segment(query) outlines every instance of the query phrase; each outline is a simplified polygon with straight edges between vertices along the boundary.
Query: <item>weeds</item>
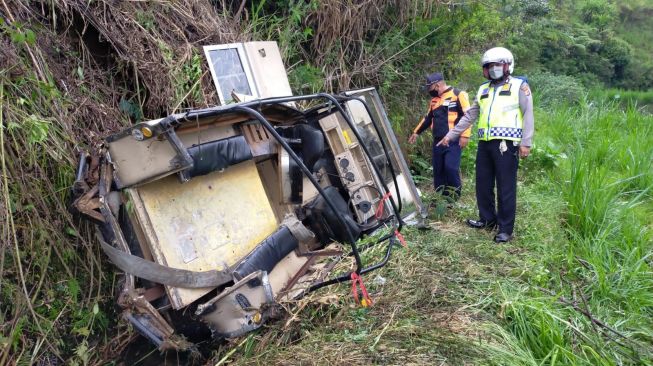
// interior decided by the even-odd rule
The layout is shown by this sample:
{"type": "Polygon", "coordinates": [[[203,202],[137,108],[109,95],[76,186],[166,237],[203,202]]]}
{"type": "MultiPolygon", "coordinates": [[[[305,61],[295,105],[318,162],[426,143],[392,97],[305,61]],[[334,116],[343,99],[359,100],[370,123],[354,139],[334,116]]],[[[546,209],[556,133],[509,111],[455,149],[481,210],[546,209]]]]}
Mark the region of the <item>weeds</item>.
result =
{"type": "MultiPolygon", "coordinates": [[[[505,347],[518,345],[523,349],[518,353],[531,356],[527,363],[604,365],[621,364],[652,364],[653,356],[648,345],[652,338],[653,280],[649,258],[653,255],[649,217],[652,208],[649,190],[653,189],[648,180],[652,175],[650,117],[621,110],[614,104],[599,104],[589,108],[581,108],[574,113],[543,118],[544,134],[552,131],[555,143],[568,148],[563,149],[570,159],[562,160],[552,176],[550,184],[557,186],[567,206],[562,217],[567,235],[566,244],[556,250],[566,252],[566,261],[556,263],[550,255],[541,258],[552,266],[549,288],[555,289],[553,293],[539,293],[527,287],[518,289],[514,295],[504,295],[503,306],[508,332],[497,331],[505,347]],[[574,122],[574,134],[559,134],[559,126],[567,126],[574,122]],[[638,144],[633,144],[633,134],[638,135],[638,144]],[[631,152],[638,149],[637,157],[631,152]]],[[[493,347],[496,356],[505,362],[507,349],[493,347]]]]}

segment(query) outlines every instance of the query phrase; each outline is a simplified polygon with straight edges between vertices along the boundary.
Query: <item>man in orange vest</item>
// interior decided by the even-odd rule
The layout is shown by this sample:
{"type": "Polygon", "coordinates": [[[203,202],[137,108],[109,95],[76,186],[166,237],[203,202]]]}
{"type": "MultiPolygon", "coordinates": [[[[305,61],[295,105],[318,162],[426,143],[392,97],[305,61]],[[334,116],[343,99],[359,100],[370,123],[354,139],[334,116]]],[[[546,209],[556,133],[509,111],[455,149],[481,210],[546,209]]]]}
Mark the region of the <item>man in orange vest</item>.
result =
{"type": "Polygon", "coordinates": [[[449,131],[456,125],[470,107],[469,98],[467,93],[447,85],[441,73],[437,72],[427,76],[425,86],[432,97],[428,113],[415,128],[408,140],[410,144],[414,144],[420,134],[430,128],[434,139],[432,158],[434,185],[435,190],[445,196],[456,199],[460,196],[462,185],[460,174],[461,151],[468,145],[471,128],[459,135],[458,143],[447,146],[436,146],[436,143],[446,136],[449,131]]]}

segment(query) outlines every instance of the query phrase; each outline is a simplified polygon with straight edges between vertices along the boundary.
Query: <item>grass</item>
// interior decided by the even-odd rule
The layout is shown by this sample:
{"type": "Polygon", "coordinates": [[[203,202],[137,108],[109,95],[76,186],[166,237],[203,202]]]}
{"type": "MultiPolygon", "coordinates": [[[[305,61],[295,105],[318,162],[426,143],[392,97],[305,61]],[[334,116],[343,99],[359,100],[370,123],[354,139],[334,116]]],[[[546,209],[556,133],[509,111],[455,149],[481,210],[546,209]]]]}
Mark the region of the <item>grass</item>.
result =
{"type": "MultiPolygon", "coordinates": [[[[497,341],[486,326],[496,319],[502,307],[494,298],[494,291],[500,286],[497,277],[528,278],[541,274],[529,273],[523,257],[528,249],[521,247],[512,248],[498,246],[491,242],[491,234],[466,228],[460,224],[461,218],[474,213],[473,201],[469,196],[459,203],[460,213],[449,212],[441,221],[432,221],[433,230],[426,232],[410,229],[405,233],[409,243],[408,250],[399,250],[389,265],[378,272],[368,275],[365,279],[376,304],[368,309],[354,307],[348,284],[317,292],[310,297],[311,302],[299,315],[299,320],[289,324],[272,324],[264,331],[250,336],[247,347],[243,346],[229,358],[237,364],[347,364],[362,362],[376,364],[481,364],[487,360],[484,351],[497,341]],[[386,278],[382,286],[380,277],[386,278]]],[[[381,255],[381,249],[375,249],[377,255],[381,255]]]]}
{"type": "MultiPolygon", "coordinates": [[[[19,63],[0,71],[0,205],[0,364],[27,364],[39,361],[77,363],[95,357],[95,349],[88,345],[89,337],[105,332],[109,323],[105,314],[113,310],[105,304],[112,287],[106,279],[106,268],[102,268],[101,257],[87,236],[88,230],[81,231],[68,212],[67,199],[73,176],[75,136],[79,130],[76,126],[60,121],[68,121],[67,111],[71,101],[62,95],[50,80],[37,74],[24,71],[47,65],[39,52],[34,58],[40,66],[34,68],[31,59],[18,59],[19,63]]],[[[20,42],[11,46],[22,52],[34,49],[34,43],[20,42]]]]}
{"type": "MultiPolygon", "coordinates": [[[[465,195],[453,212],[431,216],[432,232],[406,231],[410,249],[397,251],[389,266],[364,278],[377,304],[369,309],[354,308],[348,284],[321,290],[293,307],[294,316],[211,351],[215,363],[264,364],[410,364],[583,365],[652,364],[653,324],[652,217],[652,93],[608,89],[592,92],[573,107],[551,102],[552,108],[538,107],[536,146],[520,171],[517,240],[501,247],[490,242],[491,234],[464,228],[462,219],[476,216],[472,182],[473,153],[464,158],[465,195]]],[[[3,53],[8,65],[0,74],[0,364],[103,364],[134,338],[134,331],[118,321],[113,290],[119,278],[101,256],[88,226],[80,225],[66,210],[78,144],[93,144],[108,130],[114,131],[140,118],[158,117],[173,107],[203,106],[213,100],[214,90],[196,49],[200,42],[227,43],[264,30],[233,32],[234,22],[208,2],[166,1],[156,14],[136,3],[95,2],[83,7],[74,1],[52,2],[50,9],[8,1],[2,21],[3,53]],[[97,55],[80,38],[84,28],[98,31],[92,23],[72,24],[78,10],[91,11],[100,26],[99,45],[109,56],[97,55]]],[[[497,14],[480,5],[455,11],[432,3],[407,2],[388,17],[393,23],[401,13],[402,19],[388,35],[361,49],[349,28],[336,32],[328,25],[353,24],[359,34],[385,29],[385,17],[373,11],[362,22],[343,22],[344,17],[294,15],[290,25],[280,16],[265,33],[280,38],[283,55],[312,61],[306,64],[291,63],[291,82],[308,90],[376,84],[382,87],[397,128],[412,123],[424,107],[416,86],[426,70],[442,66],[459,68],[459,77],[478,77],[476,59],[489,40],[500,39],[499,34],[487,34],[485,24],[497,24],[497,14]],[[327,50],[304,43],[310,38],[318,40],[318,33],[347,43],[327,50]],[[398,52],[444,22],[450,27],[403,53],[398,52]],[[446,43],[458,45],[434,61],[433,55],[446,43]],[[462,54],[464,62],[446,63],[462,54]],[[460,42],[451,42],[451,35],[460,35],[460,42]]],[[[633,26],[627,38],[640,57],[646,57],[651,33],[633,26]]],[[[256,28],[252,14],[242,14],[243,29],[256,28]]],[[[147,353],[127,363],[147,364],[147,353]]],[[[365,255],[381,257],[380,248],[365,255]]],[[[428,140],[420,147],[428,154],[428,140]]],[[[344,16],[359,19],[352,11],[344,16]]],[[[259,25],[271,23],[261,17],[259,25]]]]}

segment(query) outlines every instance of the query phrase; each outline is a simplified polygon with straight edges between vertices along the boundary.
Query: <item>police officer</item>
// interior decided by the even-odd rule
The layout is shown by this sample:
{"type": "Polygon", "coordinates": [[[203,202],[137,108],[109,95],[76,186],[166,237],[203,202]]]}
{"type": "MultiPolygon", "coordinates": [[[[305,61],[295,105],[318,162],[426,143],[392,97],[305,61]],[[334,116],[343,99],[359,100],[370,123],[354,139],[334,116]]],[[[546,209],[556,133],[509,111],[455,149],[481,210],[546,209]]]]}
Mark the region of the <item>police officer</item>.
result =
{"type": "Polygon", "coordinates": [[[509,242],[512,238],[516,209],[516,187],[519,158],[525,158],[529,155],[534,131],[533,104],[530,88],[525,80],[511,76],[514,68],[514,60],[511,51],[501,47],[496,47],[485,52],[481,62],[484,76],[489,80],[480,86],[474,104],[460,121],[437,145],[447,146],[474,122],[478,120],[478,134],[479,140],[476,162],[476,193],[479,216],[478,220],[470,219],[466,221],[469,226],[475,228],[494,228],[498,225],[498,233],[494,238],[495,242],[509,242]],[[497,204],[495,207],[495,182],[497,193],[497,204]]]}
{"type": "Polygon", "coordinates": [[[445,196],[455,199],[460,195],[462,186],[460,175],[461,149],[465,148],[468,144],[471,128],[466,129],[459,139],[459,143],[448,146],[436,146],[436,142],[440,141],[460,120],[466,111],[470,108],[469,99],[467,93],[447,85],[441,73],[437,72],[427,76],[425,86],[432,97],[428,114],[418,123],[409,139],[409,143],[413,144],[421,133],[430,128],[434,139],[432,158],[434,185],[435,190],[445,196]]]}

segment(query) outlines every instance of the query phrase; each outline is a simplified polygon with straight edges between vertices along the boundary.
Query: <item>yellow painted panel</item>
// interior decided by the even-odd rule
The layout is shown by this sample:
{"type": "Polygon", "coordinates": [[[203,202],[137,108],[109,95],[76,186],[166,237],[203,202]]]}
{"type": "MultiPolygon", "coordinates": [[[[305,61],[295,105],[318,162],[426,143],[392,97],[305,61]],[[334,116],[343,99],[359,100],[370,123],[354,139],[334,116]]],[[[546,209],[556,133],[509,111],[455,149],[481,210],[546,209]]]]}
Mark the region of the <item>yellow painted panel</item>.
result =
{"type": "MultiPolygon", "coordinates": [[[[140,200],[135,206],[141,206],[143,210],[137,210],[139,216],[147,216],[139,221],[145,226],[144,231],[148,237],[154,258],[159,263],[172,267],[200,271],[222,269],[235,263],[251,251],[255,246],[278,228],[278,223],[267,197],[256,167],[252,160],[228,168],[223,172],[214,172],[204,176],[196,177],[184,184],[179,183],[176,176],[170,176],[137,188],[140,200]]],[[[207,293],[211,289],[187,289],[166,287],[173,307],[177,309],[187,305],[207,293]]]]}

